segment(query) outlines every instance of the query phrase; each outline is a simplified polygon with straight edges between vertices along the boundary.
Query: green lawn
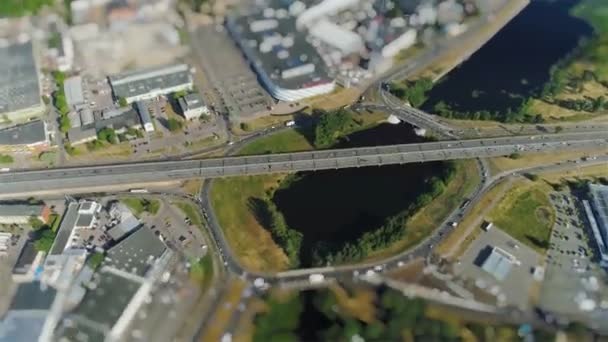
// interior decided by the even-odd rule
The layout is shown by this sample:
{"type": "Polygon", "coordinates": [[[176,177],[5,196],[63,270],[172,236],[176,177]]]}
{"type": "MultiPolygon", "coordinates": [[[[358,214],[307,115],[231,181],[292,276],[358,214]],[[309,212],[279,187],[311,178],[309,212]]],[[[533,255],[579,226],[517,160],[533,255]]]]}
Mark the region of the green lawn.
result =
{"type": "Polygon", "coordinates": [[[313,147],[309,141],[312,130],[310,129],[306,129],[302,132],[295,129],[289,129],[284,131],[270,135],[270,136],[254,140],[254,141],[241,149],[238,154],[243,155],[265,154],[298,151],[311,150],[313,147]]]}
{"type": "Polygon", "coordinates": [[[198,284],[204,289],[208,287],[213,276],[214,271],[213,266],[212,254],[208,253],[198,261],[193,260],[191,262],[190,277],[198,284]]]}
{"type": "Polygon", "coordinates": [[[278,186],[278,182],[285,176],[274,174],[273,175],[251,176],[215,179],[211,193],[211,201],[214,211],[227,239],[242,265],[251,270],[264,271],[273,271],[286,269],[288,265],[288,260],[284,252],[273,240],[269,233],[257,220],[250,208],[250,199],[263,197],[267,189],[278,186]]]}
{"type": "Polygon", "coordinates": [[[203,228],[203,224],[201,216],[198,210],[195,205],[192,204],[184,201],[179,201],[181,202],[175,202],[174,205],[175,205],[190,219],[193,224],[202,229],[203,228]]]}
{"type": "Polygon", "coordinates": [[[133,213],[136,217],[140,217],[145,211],[153,215],[156,215],[160,207],[160,201],[155,199],[149,199],[130,197],[124,197],[119,200],[124,203],[133,213]]]}
{"type": "Polygon", "coordinates": [[[555,219],[555,213],[553,208],[546,193],[536,186],[522,190],[517,188],[511,190],[499,204],[490,214],[492,221],[500,228],[521,242],[544,254],[548,246],[552,226],[555,219]]]}

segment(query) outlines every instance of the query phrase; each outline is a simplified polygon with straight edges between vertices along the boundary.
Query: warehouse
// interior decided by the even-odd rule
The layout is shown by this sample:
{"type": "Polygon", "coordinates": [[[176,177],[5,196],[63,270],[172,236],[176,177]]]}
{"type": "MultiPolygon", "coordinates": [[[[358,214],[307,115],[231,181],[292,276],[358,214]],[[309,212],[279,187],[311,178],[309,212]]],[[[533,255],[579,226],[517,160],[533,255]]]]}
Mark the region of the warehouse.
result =
{"type": "Polygon", "coordinates": [[[23,121],[28,118],[40,115],[45,110],[41,100],[39,76],[33,53],[33,49],[31,41],[27,41],[29,42],[9,45],[0,45],[0,76],[0,115],[5,116],[11,121],[23,121]]]}
{"type": "Polygon", "coordinates": [[[42,204],[16,203],[8,203],[6,204],[0,204],[0,224],[28,224],[33,216],[34,217],[45,223],[47,222],[50,214],[50,210],[46,205],[42,204]]]}
{"type": "Polygon", "coordinates": [[[193,86],[191,73],[187,64],[179,64],[129,72],[109,77],[110,84],[115,98],[117,100],[124,98],[128,104],[138,101],[152,99],[159,96],[185,90],[191,90],[193,86]]]}
{"type": "Polygon", "coordinates": [[[589,187],[590,200],[584,200],[583,203],[589,224],[590,224],[599,253],[600,265],[603,267],[608,267],[608,186],[596,184],[590,184],[589,187]]]}

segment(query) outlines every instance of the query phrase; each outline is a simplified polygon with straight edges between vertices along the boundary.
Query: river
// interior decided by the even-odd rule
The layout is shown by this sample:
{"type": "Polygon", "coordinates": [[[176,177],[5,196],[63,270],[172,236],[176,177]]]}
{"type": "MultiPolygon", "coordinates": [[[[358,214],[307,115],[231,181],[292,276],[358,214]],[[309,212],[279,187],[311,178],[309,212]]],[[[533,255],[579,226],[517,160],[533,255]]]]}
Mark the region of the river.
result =
{"type": "MultiPolygon", "coordinates": [[[[323,242],[338,246],[344,243],[355,239],[365,232],[379,227],[385,219],[398,213],[406,208],[419,194],[427,189],[426,179],[439,173],[443,168],[444,162],[431,162],[427,163],[305,172],[297,173],[298,180],[287,187],[276,191],[273,200],[286,219],[288,226],[303,233],[304,237],[301,255],[302,266],[310,266],[312,259],[310,253],[316,243],[323,242]]],[[[424,139],[413,134],[412,126],[404,124],[394,125],[384,123],[370,129],[354,133],[338,144],[338,147],[372,146],[418,142],[424,139]]]]}
{"type": "Polygon", "coordinates": [[[484,110],[504,112],[510,107],[514,109],[521,104],[523,99],[538,93],[549,78],[549,71],[552,66],[576,47],[580,39],[592,35],[592,28],[584,21],[570,15],[569,11],[579,0],[533,0],[522,12],[511,21],[486,44],[459,67],[452,71],[429,92],[429,98],[424,105],[424,109],[432,112],[434,104],[443,101],[458,111],[473,111],[484,110]]]}

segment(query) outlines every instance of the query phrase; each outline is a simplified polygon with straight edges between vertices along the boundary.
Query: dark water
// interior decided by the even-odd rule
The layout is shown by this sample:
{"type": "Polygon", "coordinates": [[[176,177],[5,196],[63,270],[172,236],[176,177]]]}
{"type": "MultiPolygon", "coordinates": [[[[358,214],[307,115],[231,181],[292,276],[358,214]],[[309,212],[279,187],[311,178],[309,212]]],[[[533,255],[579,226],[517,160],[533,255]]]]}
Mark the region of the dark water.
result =
{"type": "MultiPolygon", "coordinates": [[[[427,163],[332,170],[298,173],[301,178],[285,189],[278,190],[275,194],[273,200],[284,215],[289,226],[303,233],[304,239],[301,255],[302,266],[310,265],[310,252],[313,245],[320,241],[338,244],[355,239],[363,233],[378,227],[384,222],[385,218],[395,215],[407,207],[421,192],[426,191],[425,179],[437,174],[443,169],[443,162],[431,162],[427,163]]],[[[374,128],[353,134],[345,141],[339,144],[340,147],[370,146],[403,143],[411,143],[424,140],[414,134],[411,126],[403,124],[397,125],[383,124],[374,128]]]]}
{"type": "Polygon", "coordinates": [[[569,15],[569,10],[579,0],[533,0],[528,6],[467,61],[453,71],[429,93],[429,99],[423,107],[430,112],[437,102],[442,100],[459,111],[469,111],[486,110],[503,112],[510,107],[515,108],[522,102],[522,98],[531,96],[540,91],[543,85],[549,78],[549,71],[552,65],[565,56],[577,46],[580,39],[591,34],[593,29],[583,20],[569,15]]]}

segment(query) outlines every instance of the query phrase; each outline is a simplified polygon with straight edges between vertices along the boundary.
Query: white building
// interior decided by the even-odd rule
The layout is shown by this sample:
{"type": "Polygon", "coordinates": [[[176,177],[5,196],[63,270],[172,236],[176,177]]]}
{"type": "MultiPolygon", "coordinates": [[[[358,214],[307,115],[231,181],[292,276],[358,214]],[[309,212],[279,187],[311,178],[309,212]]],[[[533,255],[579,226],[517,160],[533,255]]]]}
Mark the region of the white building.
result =
{"type": "Polygon", "coordinates": [[[198,94],[192,93],[193,94],[188,94],[178,100],[180,106],[182,110],[184,117],[188,120],[194,119],[199,117],[204,114],[208,114],[209,112],[208,108],[205,104],[202,99],[198,94]]]}

